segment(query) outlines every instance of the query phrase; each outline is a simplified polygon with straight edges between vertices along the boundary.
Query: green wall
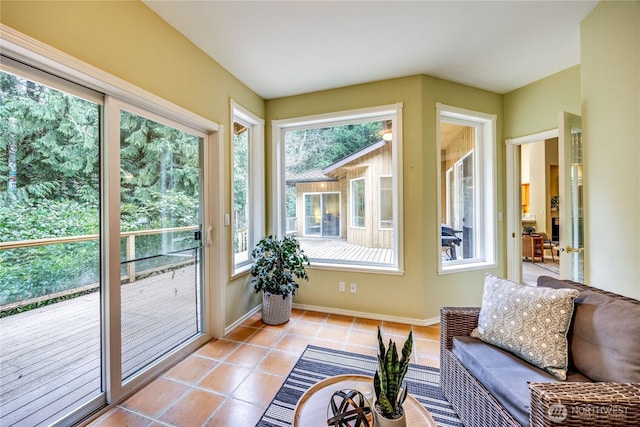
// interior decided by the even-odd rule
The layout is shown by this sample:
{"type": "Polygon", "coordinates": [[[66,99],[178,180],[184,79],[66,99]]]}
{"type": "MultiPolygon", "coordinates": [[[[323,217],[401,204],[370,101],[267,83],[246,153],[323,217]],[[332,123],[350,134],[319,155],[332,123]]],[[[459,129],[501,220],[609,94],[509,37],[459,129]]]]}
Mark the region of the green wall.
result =
{"type": "Polygon", "coordinates": [[[558,112],[565,111],[578,115],[582,114],[580,99],[581,93],[580,66],[575,66],[540,80],[508,93],[503,96],[504,119],[504,138],[508,139],[525,136],[553,129],[558,128],[558,112]]]}
{"type": "MultiPolygon", "coordinates": [[[[439,157],[436,151],[436,102],[490,114],[502,115],[502,100],[499,95],[427,76],[420,75],[383,81],[267,101],[267,122],[296,117],[403,102],[403,121],[404,255],[404,275],[311,269],[309,283],[303,285],[294,302],[300,304],[415,320],[433,320],[438,318],[440,307],[444,305],[478,305],[482,294],[484,271],[438,276],[437,271],[437,259],[441,255],[436,235],[441,224],[436,215],[436,162],[439,157]],[[357,282],[358,294],[338,292],[338,281],[357,282]]],[[[497,162],[502,165],[504,153],[502,141],[501,122],[499,118],[497,140],[498,147],[497,162]]],[[[273,154],[270,128],[267,132],[267,153],[273,154]]],[[[269,174],[269,194],[273,193],[272,170],[269,174]]],[[[501,184],[499,184],[499,206],[503,205],[501,184]]],[[[500,170],[497,178],[499,183],[504,179],[500,170]]],[[[499,243],[500,249],[499,260],[503,255],[503,245],[499,243]]],[[[491,272],[502,274],[501,268],[491,272]]],[[[500,231],[500,243],[504,239],[500,231]]]]}
{"type": "Polygon", "coordinates": [[[640,299],[640,198],[640,90],[640,1],[620,2],[605,1],[599,4],[590,15],[585,18],[581,26],[583,141],[585,196],[585,254],[588,258],[585,263],[587,280],[595,286],[640,299]]]}

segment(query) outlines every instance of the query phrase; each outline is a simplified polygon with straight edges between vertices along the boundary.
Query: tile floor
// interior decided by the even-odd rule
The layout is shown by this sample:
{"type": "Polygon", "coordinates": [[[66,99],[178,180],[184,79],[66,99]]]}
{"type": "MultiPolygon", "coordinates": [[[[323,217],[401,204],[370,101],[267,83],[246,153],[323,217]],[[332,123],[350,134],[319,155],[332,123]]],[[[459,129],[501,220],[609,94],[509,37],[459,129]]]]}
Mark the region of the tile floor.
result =
{"type": "Polygon", "coordinates": [[[309,344],[375,356],[377,351],[376,326],[381,325],[385,343],[390,337],[402,345],[411,329],[414,335],[413,363],[439,367],[439,325],[425,327],[293,309],[290,322],[276,326],[263,325],[258,312],[225,337],[208,343],[121,404],[110,410],[92,423],[92,427],[121,426],[173,426],[250,427],[255,425],[305,348],[309,344]]]}

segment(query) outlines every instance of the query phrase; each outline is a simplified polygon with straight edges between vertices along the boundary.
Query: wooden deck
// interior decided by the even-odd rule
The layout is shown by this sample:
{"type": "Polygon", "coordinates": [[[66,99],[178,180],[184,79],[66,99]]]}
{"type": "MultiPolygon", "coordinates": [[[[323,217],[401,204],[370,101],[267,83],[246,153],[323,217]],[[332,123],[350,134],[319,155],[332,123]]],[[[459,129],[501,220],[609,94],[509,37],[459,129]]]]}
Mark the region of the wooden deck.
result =
{"type": "Polygon", "coordinates": [[[394,262],[393,255],[393,249],[373,248],[350,244],[345,239],[331,238],[317,238],[299,237],[298,239],[307,256],[313,259],[363,263],[380,264],[391,264],[394,262]]]}
{"type": "MultiPolygon", "coordinates": [[[[96,292],[56,304],[0,319],[0,426],[31,426],[46,425],[77,408],[85,401],[100,394],[102,389],[101,370],[100,294],[96,292]]],[[[201,331],[196,301],[199,297],[196,286],[196,269],[193,265],[122,286],[122,370],[125,378],[201,331]]]]}

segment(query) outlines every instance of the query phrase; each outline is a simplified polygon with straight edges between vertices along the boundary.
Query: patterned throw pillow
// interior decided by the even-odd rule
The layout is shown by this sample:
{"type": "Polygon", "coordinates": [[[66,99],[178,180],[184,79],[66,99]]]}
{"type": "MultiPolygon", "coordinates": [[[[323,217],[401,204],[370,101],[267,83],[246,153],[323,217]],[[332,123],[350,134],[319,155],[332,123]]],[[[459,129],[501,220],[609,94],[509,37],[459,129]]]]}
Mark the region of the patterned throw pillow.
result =
{"type": "Polygon", "coordinates": [[[509,351],[532,364],[545,370],[561,380],[565,380],[568,363],[568,348],[567,335],[574,308],[574,300],[580,293],[575,289],[556,289],[522,285],[488,274],[485,278],[485,284],[481,310],[479,316],[478,326],[470,335],[509,351]]]}

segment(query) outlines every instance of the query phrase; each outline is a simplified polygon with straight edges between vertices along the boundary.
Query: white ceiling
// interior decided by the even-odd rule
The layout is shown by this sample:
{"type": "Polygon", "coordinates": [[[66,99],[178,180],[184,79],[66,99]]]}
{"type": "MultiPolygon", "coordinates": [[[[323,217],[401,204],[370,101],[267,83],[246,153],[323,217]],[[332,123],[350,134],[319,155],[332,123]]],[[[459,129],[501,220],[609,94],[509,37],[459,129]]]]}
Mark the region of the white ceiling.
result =
{"type": "Polygon", "coordinates": [[[263,98],[268,99],[398,77],[425,74],[499,93],[505,93],[580,63],[579,22],[594,8],[598,1],[331,1],[225,1],[145,0],[146,5],[263,98]]]}

